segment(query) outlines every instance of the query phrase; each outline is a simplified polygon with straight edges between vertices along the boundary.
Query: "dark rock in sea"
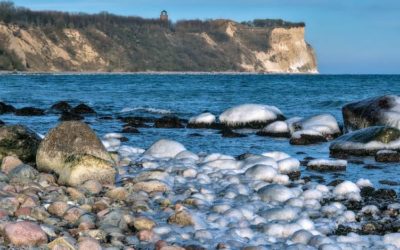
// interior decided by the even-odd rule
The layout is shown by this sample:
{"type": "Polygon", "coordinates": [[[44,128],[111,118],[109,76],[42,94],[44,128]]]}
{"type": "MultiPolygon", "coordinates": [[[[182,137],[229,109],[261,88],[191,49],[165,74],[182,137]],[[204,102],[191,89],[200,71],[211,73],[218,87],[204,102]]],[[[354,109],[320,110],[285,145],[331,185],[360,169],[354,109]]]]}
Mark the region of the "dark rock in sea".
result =
{"type": "Polygon", "coordinates": [[[194,129],[214,129],[216,130],[221,129],[223,125],[219,123],[190,123],[190,121],[187,125],[187,128],[194,129]]]}
{"type": "MultiPolygon", "coordinates": [[[[398,105],[397,103],[398,96],[391,95],[387,95],[354,102],[347,104],[342,108],[343,119],[344,119],[345,130],[348,131],[361,129],[373,126],[382,126],[394,124],[398,124],[399,120],[395,121],[390,121],[386,118],[385,114],[393,108],[398,105]]],[[[396,116],[392,119],[398,119],[396,116]]]]}
{"type": "Polygon", "coordinates": [[[96,114],[96,111],[94,109],[83,103],[80,104],[75,107],[71,109],[71,112],[77,114],[96,114]]]}
{"type": "Polygon", "coordinates": [[[350,158],[352,159],[347,159],[348,163],[350,163],[360,165],[364,164],[364,161],[362,159],[358,159],[350,158]]]}
{"type": "Polygon", "coordinates": [[[379,183],[385,185],[393,186],[397,186],[400,185],[400,182],[388,180],[380,180],[379,183]]]}
{"type": "Polygon", "coordinates": [[[122,133],[136,133],[134,134],[140,133],[138,129],[132,126],[131,126],[127,125],[129,126],[124,126],[122,130],[122,133]]]}
{"type": "Polygon", "coordinates": [[[188,135],[191,137],[201,137],[204,135],[197,133],[192,133],[188,135]]]}
{"type": "Polygon", "coordinates": [[[23,107],[25,108],[18,109],[15,111],[15,115],[20,116],[41,116],[45,115],[45,111],[43,109],[31,107],[23,107]]]}
{"type": "Polygon", "coordinates": [[[345,181],[341,179],[337,179],[335,180],[334,180],[327,184],[329,186],[334,186],[334,187],[342,183],[343,182],[345,181]]]}
{"type": "Polygon", "coordinates": [[[111,116],[103,116],[98,118],[100,120],[113,120],[113,117],[111,116]]]}
{"type": "Polygon", "coordinates": [[[400,130],[396,128],[381,126],[375,126],[366,128],[346,134],[338,138],[331,143],[330,148],[330,152],[332,156],[341,158],[346,157],[350,155],[362,156],[375,155],[378,151],[386,149],[386,145],[399,139],[400,139],[400,130]],[[364,146],[366,143],[376,142],[378,144],[373,147],[364,146]]]}
{"type": "Polygon", "coordinates": [[[370,170],[379,169],[383,169],[383,167],[369,164],[367,165],[366,165],[362,168],[370,170]]]}
{"type": "Polygon", "coordinates": [[[299,180],[301,176],[301,171],[294,171],[286,174],[288,175],[288,176],[291,181],[299,180]]]}
{"type": "Polygon", "coordinates": [[[308,145],[325,142],[329,141],[324,137],[325,136],[320,135],[302,134],[298,137],[292,137],[289,142],[293,145],[308,145]]]}
{"type": "Polygon", "coordinates": [[[0,160],[9,155],[16,156],[24,162],[28,163],[35,162],[36,154],[41,139],[36,133],[21,125],[13,125],[11,126],[4,126],[0,127],[0,160]]]}
{"type": "Polygon", "coordinates": [[[400,153],[396,151],[390,150],[381,150],[380,152],[379,150],[375,156],[375,160],[378,162],[400,162],[400,153]]]}
{"type": "Polygon", "coordinates": [[[155,119],[151,118],[139,117],[118,117],[119,120],[121,120],[121,122],[126,123],[126,125],[132,126],[137,128],[138,127],[150,127],[145,123],[151,123],[155,122],[155,119]]]}
{"type": "Polygon", "coordinates": [[[368,197],[372,197],[375,191],[375,188],[367,186],[368,187],[362,187],[360,191],[360,195],[365,198],[368,197]]]}
{"type": "Polygon", "coordinates": [[[310,175],[309,178],[310,176],[311,180],[315,180],[316,181],[319,183],[323,183],[325,182],[325,178],[323,176],[315,175],[310,175]]]}
{"type": "Polygon", "coordinates": [[[3,114],[8,113],[12,113],[16,111],[16,108],[11,105],[9,105],[3,102],[0,102],[0,115],[3,114]]]}
{"type": "Polygon", "coordinates": [[[307,169],[315,171],[323,172],[336,171],[345,171],[347,166],[347,161],[339,160],[334,161],[332,160],[316,160],[314,161],[310,161],[307,165],[307,169]]]}
{"type": "Polygon", "coordinates": [[[246,135],[235,132],[232,130],[228,128],[225,128],[218,132],[223,136],[221,137],[228,138],[239,138],[246,137],[246,135]]]}
{"type": "Polygon", "coordinates": [[[263,130],[261,130],[257,132],[256,135],[261,136],[269,137],[284,138],[290,138],[290,133],[279,133],[267,132],[263,130]]]}
{"type": "Polygon", "coordinates": [[[303,152],[299,151],[301,152],[296,152],[297,155],[305,155],[307,153],[303,152]]]}
{"type": "Polygon", "coordinates": [[[387,201],[387,200],[391,201],[396,200],[397,196],[397,194],[395,190],[391,189],[379,189],[375,190],[374,188],[370,187],[365,187],[361,189],[361,196],[366,197],[367,197],[379,200],[383,200],[387,201]]]}
{"type": "Polygon", "coordinates": [[[157,128],[184,128],[184,127],[179,118],[175,116],[165,116],[160,118],[155,121],[154,126],[157,128]]]}
{"type": "Polygon", "coordinates": [[[64,101],[60,101],[56,103],[51,106],[50,110],[53,112],[59,113],[64,112],[70,111],[72,107],[71,106],[68,102],[64,101]]]}
{"type": "Polygon", "coordinates": [[[4,126],[5,124],[5,122],[1,120],[0,121],[0,126],[4,126]]]}
{"type": "Polygon", "coordinates": [[[61,121],[77,121],[82,120],[85,118],[82,115],[75,113],[67,111],[63,111],[59,119],[61,121]]]}

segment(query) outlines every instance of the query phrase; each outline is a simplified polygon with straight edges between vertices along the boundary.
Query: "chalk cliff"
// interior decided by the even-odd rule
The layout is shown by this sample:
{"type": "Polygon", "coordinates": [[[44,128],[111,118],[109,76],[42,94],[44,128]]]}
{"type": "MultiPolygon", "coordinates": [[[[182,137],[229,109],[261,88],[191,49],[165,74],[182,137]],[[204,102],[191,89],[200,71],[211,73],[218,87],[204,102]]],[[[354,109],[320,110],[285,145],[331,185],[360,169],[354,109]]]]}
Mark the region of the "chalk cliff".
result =
{"type": "MultiPolygon", "coordinates": [[[[70,71],[83,72],[87,71],[108,72],[169,71],[203,71],[222,72],[226,71],[245,72],[289,73],[318,73],[315,53],[304,37],[305,25],[270,20],[262,25],[252,23],[238,23],[230,20],[188,21],[181,21],[174,24],[153,19],[144,19],[102,15],[98,14],[92,24],[88,22],[80,24],[93,15],[77,17],[77,20],[62,23],[65,18],[55,24],[25,21],[23,22],[18,19],[5,22],[0,20],[0,70],[16,70],[36,72],[41,71],[49,72],[70,71]]],[[[43,12],[30,12],[42,17],[49,13],[43,12]]],[[[59,16],[67,13],[58,13],[59,16]]]]}

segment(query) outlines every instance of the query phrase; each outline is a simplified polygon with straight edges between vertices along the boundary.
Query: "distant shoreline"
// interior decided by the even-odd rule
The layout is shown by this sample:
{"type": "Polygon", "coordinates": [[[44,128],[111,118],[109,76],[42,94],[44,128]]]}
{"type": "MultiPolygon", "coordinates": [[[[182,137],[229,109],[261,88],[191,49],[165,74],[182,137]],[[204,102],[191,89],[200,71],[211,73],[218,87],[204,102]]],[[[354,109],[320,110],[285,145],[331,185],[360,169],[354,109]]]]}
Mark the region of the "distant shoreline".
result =
{"type": "Polygon", "coordinates": [[[60,72],[42,71],[32,72],[34,71],[0,71],[0,75],[320,75],[320,72],[312,73],[290,73],[268,72],[246,72],[224,71],[214,71],[216,72],[210,71],[149,71],[127,72],[109,72],[87,71],[80,72],[74,71],[64,71],[60,72]]]}

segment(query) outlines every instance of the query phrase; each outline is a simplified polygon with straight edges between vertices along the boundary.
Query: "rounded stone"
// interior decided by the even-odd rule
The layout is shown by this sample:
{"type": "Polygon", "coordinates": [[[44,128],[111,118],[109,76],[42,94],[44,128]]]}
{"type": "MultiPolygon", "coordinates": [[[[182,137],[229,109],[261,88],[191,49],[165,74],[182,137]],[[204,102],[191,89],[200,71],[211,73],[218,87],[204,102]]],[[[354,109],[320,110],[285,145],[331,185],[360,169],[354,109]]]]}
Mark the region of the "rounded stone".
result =
{"type": "Polygon", "coordinates": [[[12,244],[19,247],[24,247],[22,246],[29,247],[38,246],[47,243],[48,239],[46,233],[42,230],[40,226],[31,222],[23,221],[21,222],[11,223],[6,225],[4,229],[6,239],[12,244]]]}

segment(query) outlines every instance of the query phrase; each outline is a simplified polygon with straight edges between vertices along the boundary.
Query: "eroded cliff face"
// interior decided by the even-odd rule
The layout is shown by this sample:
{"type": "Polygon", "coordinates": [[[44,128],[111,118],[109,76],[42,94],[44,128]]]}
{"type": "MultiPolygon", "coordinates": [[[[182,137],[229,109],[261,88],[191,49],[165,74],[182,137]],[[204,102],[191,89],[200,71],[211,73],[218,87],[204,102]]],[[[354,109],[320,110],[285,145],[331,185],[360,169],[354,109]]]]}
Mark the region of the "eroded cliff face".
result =
{"type": "Polygon", "coordinates": [[[138,28],[128,28],[121,31],[117,30],[111,34],[98,28],[73,29],[69,28],[47,30],[36,26],[24,27],[12,24],[0,23],[0,41],[1,49],[8,52],[0,60],[0,65],[7,55],[17,62],[23,70],[36,72],[37,71],[53,72],[66,71],[132,72],[143,71],[215,71],[222,72],[227,71],[250,72],[285,73],[318,73],[316,59],[313,49],[304,40],[304,27],[292,27],[288,28],[280,27],[251,27],[228,20],[218,20],[212,22],[212,28],[206,31],[188,30],[173,30],[162,27],[154,29],[150,31],[138,28]]]}

